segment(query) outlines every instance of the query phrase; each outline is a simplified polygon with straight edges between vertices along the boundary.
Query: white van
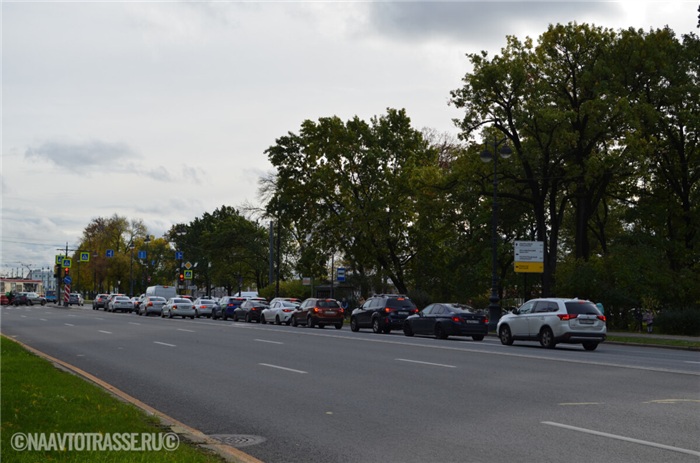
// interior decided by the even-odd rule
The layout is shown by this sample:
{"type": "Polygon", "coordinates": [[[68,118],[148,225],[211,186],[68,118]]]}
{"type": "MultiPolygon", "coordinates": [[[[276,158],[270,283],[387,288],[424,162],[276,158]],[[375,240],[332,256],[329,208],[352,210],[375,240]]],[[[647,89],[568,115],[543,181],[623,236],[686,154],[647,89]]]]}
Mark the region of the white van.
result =
{"type": "Polygon", "coordinates": [[[146,293],[146,297],[151,296],[162,297],[168,300],[173,297],[177,297],[177,292],[175,286],[166,286],[158,285],[156,286],[151,286],[147,288],[146,293]]]}

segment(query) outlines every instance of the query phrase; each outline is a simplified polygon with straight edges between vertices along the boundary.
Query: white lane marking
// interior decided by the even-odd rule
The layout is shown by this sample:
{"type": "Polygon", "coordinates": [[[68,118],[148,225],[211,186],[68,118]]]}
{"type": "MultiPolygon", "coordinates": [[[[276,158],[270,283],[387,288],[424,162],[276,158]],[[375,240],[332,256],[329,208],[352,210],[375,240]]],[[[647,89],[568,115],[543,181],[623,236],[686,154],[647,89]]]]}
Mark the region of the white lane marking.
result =
{"type": "Polygon", "coordinates": [[[288,371],[304,374],[308,372],[292,369],[283,367],[269,364],[261,363],[259,363],[259,365],[288,371]]]}
{"type": "MultiPolygon", "coordinates": [[[[652,367],[618,364],[606,362],[591,361],[522,354],[511,352],[497,352],[467,347],[454,347],[446,345],[431,345],[381,339],[367,338],[354,335],[347,336],[331,334],[324,334],[323,331],[317,332],[312,332],[305,330],[292,330],[272,328],[267,328],[260,326],[238,323],[232,323],[227,326],[238,327],[242,329],[247,329],[290,334],[334,338],[353,341],[380,343],[414,347],[426,349],[435,349],[491,355],[558,362],[628,369],[678,374],[700,376],[699,372],[652,367]]],[[[226,326],[228,325],[212,321],[189,321],[188,324],[201,324],[211,326],[226,326]]],[[[507,350],[515,350],[513,346],[507,346],[496,344],[496,346],[507,350]]],[[[473,343],[474,347],[479,344],[473,343]]]]}
{"type": "Polygon", "coordinates": [[[700,456],[700,452],[666,445],[622,436],[576,427],[558,423],[545,421],[540,423],[546,425],[564,428],[571,430],[605,437],[624,441],[673,451],[692,455],[696,456],[700,456]]]}
{"type": "Polygon", "coordinates": [[[65,324],[65,325],[70,326],[74,326],[74,325],[66,323],[65,324]]]}
{"type": "Polygon", "coordinates": [[[95,317],[95,319],[101,320],[105,320],[102,318],[95,317]]]}
{"type": "Polygon", "coordinates": [[[400,361],[413,363],[429,365],[434,366],[438,366],[452,368],[456,368],[456,366],[450,365],[427,362],[413,360],[403,359],[396,359],[394,360],[400,361]]]}
{"type": "Polygon", "coordinates": [[[700,362],[690,361],[685,361],[684,363],[699,364],[700,364],[700,362]]]}
{"type": "Polygon", "coordinates": [[[176,329],[179,331],[191,332],[195,332],[196,331],[184,329],[176,329]]]}
{"type": "Polygon", "coordinates": [[[41,321],[46,321],[48,320],[44,319],[40,318],[41,321]]]}
{"type": "Polygon", "coordinates": [[[266,340],[258,339],[254,339],[254,341],[269,343],[276,344],[283,344],[285,343],[279,342],[266,340]]]}
{"type": "Polygon", "coordinates": [[[155,341],[154,342],[154,343],[167,346],[172,347],[176,347],[176,345],[166,343],[155,341]]]}
{"type": "Polygon", "coordinates": [[[107,334],[112,334],[112,332],[111,332],[100,330],[97,331],[107,334]]]}
{"type": "Polygon", "coordinates": [[[79,357],[86,356],[83,354],[78,354],[75,356],[79,357]]]}
{"type": "Polygon", "coordinates": [[[76,315],[67,315],[70,317],[76,317],[76,315]]]}
{"type": "Polygon", "coordinates": [[[133,322],[127,322],[130,324],[135,325],[139,325],[139,326],[142,324],[133,322]]]}
{"type": "Polygon", "coordinates": [[[28,318],[24,315],[21,315],[22,318],[28,318]]]}

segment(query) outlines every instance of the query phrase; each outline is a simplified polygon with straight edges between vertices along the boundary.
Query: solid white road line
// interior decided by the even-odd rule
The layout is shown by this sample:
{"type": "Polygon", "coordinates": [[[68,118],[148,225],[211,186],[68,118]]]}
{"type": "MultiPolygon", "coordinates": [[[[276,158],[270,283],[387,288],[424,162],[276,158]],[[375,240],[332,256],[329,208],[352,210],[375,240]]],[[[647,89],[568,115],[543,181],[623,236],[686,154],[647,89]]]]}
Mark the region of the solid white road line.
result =
{"type": "Polygon", "coordinates": [[[288,371],[304,374],[308,372],[292,369],[283,367],[269,364],[261,363],[259,363],[259,365],[288,371]]]}
{"type": "Polygon", "coordinates": [[[24,315],[21,315],[22,318],[28,318],[24,315]]]}
{"type": "Polygon", "coordinates": [[[40,318],[41,321],[48,321],[46,319],[42,319],[40,318]]]}
{"type": "Polygon", "coordinates": [[[105,320],[102,318],[95,317],[95,319],[101,320],[105,320]]]}
{"type": "Polygon", "coordinates": [[[419,361],[404,359],[396,359],[394,360],[400,361],[414,363],[429,365],[434,366],[438,366],[450,368],[456,368],[456,366],[450,365],[440,364],[428,362],[419,361]]]}
{"type": "Polygon", "coordinates": [[[112,334],[112,332],[111,332],[100,330],[97,331],[107,334],[112,334]]]}
{"type": "Polygon", "coordinates": [[[133,322],[127,322],[130,324],[135,325],[139,325],[139,326],[142,324],[133,322]]]}
{"type": "Polygon", "coordinates": [[[571,430],[605,437],[624,441],[658,448],[697,456],[700,456],[700,452],[666,445],[642,440],[606,433],[557,423],[551,422],[540,422],[543,424],[567,429],[571,430]]]}
{"type": "Polygon", "coordinates": [[[700,362],[690,361],[685,361],[684,363],[699,364],[700,364],[700,362]]]}
{"type": "Polygon", "coordinates": [[[265,340],[259,339],[255,339],[255,341],[262,342],[270,343],[275,344],[285,344],[281,342],[280,342],[265,340]]]}
{"type": "Polygon", "coordinates": [[[167,346],[172,347],[176,347],[176,345],[160,342],[154,341],[154,343],[167,346]]]}
{"type": "Polygon", "coordinates": [[[65,324],[65,325],[70,326],[74,326],[74,325],[66,323],[65,324]]]}
{"type": "Polygon", "coordinates": [[[179,331],[191,332],[195,332],[196,331],[184,329],[176,329],[179,331]]]}

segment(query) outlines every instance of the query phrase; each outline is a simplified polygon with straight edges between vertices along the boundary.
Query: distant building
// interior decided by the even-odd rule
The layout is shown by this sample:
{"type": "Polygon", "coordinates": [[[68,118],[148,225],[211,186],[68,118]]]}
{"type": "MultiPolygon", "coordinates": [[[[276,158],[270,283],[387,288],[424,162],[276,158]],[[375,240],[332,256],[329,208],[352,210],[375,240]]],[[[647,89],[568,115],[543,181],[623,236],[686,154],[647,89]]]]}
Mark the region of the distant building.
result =
{"type": "Polygon", "coordinates": [[[44,286],[42,280],[22,279],[18,279],[0,278],[0,294],[5,294],[10,291],[17,292],[35,292],[39,294],[44,294],[44,286]]]}
{"type": "Polygon", "coordinates": [[[43,284],[44,290],[51,290],[55,289],[56,279],[55,281],[53,270],[49,269],[35,269],[30,271],[28,278],[32,280],[40,280],[43,284]]]}

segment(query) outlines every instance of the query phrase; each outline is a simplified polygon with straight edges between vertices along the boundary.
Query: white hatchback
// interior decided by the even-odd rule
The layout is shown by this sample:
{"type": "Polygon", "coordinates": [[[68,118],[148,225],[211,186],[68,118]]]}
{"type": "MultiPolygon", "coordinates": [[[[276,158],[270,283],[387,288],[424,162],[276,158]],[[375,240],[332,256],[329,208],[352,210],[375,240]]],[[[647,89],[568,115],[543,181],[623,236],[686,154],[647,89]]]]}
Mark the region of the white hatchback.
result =
{"type": "Polygon", "coordinates": [[[599,343],[606,340],[606,319],[592,302],[578,299],[548,298],[531,300],[516,309],[500,318],[497,327],[497,331],[502,344],[511,345],[514,340],[537,341],[545,348],[553,348],[559,343],[582,344],[585,350],[591,351],[596,349],[599,343]]]}
{"type": "Polygon", "coordinates": [[[294,310],[300,306],[300,303],[288,300],[273,300],[270,305],[270,307],[263,310],[261,314],[261,323],[274,323],[278,325],[283,323],[289,325],[291,321],[291,315],[294,310]]]}

